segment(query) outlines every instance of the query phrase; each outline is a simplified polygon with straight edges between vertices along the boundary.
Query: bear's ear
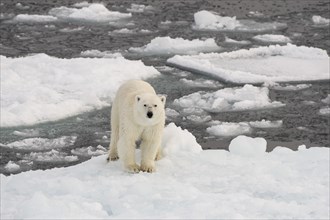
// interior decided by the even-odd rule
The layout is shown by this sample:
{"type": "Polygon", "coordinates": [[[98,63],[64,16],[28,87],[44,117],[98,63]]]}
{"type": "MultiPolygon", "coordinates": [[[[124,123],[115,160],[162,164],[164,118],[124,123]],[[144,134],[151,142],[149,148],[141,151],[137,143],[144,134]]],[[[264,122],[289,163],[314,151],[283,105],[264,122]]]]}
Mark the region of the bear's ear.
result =
{"type": "Polygon", "coordinates": [[[138,95],[137,94],[135,98],[138,103],[141,99],[142,98],[138,95]]]}
{"type": "Polygon", "coordinates": [[[162,103],[165,104],[166,100],[166,97],[163,95],[158,95],[162,103]]]}

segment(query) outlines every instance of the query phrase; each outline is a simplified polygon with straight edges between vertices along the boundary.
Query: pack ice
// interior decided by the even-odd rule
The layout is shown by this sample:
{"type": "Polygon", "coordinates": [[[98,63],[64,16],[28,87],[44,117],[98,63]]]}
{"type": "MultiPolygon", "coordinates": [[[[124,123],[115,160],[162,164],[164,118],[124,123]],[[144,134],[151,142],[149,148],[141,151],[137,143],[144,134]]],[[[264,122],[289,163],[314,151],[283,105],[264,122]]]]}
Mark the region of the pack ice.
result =
{"type": "Polygon", "coordinates": [[[247,49],[243,49],[231,52],[202,54],[196,55],[177,55],[167,60],[169,64],[185,69],[200,73],[228,82],[240,84],[251,83],[278,82],[306,81],[321,80],[329,80],[329,64],[330,60],[326,51],[321,49],[310,47],[288,44],[283,46],[277,45],[247,49]]]}

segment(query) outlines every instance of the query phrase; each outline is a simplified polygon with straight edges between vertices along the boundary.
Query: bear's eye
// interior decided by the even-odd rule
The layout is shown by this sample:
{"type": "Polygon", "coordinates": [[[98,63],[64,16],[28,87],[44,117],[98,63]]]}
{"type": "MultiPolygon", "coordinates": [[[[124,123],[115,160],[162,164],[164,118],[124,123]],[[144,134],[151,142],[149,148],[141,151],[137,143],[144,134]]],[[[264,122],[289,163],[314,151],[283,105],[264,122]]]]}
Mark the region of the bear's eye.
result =
{"type": "Polygon", "coordinates": [[[147,107],[146,103],[145,105],[144,103],[144,107],[147,107]]]}
{"type": "Polygon", "coordinates": [[[154,107],[157,107],[157,105],[154,105],[154,107]]]}

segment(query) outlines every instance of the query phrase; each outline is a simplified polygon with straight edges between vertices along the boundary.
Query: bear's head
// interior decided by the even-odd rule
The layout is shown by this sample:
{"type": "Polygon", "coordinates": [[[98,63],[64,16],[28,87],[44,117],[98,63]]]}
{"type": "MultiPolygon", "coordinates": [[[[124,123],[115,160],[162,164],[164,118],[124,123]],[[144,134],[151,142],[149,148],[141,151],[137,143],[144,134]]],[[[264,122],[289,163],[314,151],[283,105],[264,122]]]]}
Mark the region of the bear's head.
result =
{"type": "Polygon", "coordinates": [[[145,94],[140,94],[135,96],[135,107],[134,116],[137,123],[143,126],[150,126],[155,125],[161,122],[165,122],[165,105],[166,97],[164,96],[148,93],[143,93],[145,94]]]}

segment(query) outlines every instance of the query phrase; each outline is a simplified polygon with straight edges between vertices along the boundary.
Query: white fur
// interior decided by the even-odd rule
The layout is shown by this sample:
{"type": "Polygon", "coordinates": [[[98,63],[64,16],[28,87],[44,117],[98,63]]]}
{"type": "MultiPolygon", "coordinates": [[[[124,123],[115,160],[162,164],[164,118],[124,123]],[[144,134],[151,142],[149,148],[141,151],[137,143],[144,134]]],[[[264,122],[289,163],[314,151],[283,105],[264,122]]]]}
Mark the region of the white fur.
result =
{"type": "Polygon", "coordinates": [[[165,123],[165,112],[164,107],[166,98],[163,96],[158,96],[152,86],[146,82],[139,80],[132,80],[123,84],[119,89],[112,105],[111,120],[111,138],[109,154],[109,159],[114,160],[121,159],[126,170],[130,172],[139,172],[140,170],[148,172],[155,172],[155,159],[160,159],[161,155],[161,147],[160,149],[162,135],[165,123]],[[140,149],[141,147],[141,166],[137,165],[135,159],[135,153],[136,141],[141,140],[140,149]],[[152,117],[147,117],[151,115],[152,112],[152,117]]]}

